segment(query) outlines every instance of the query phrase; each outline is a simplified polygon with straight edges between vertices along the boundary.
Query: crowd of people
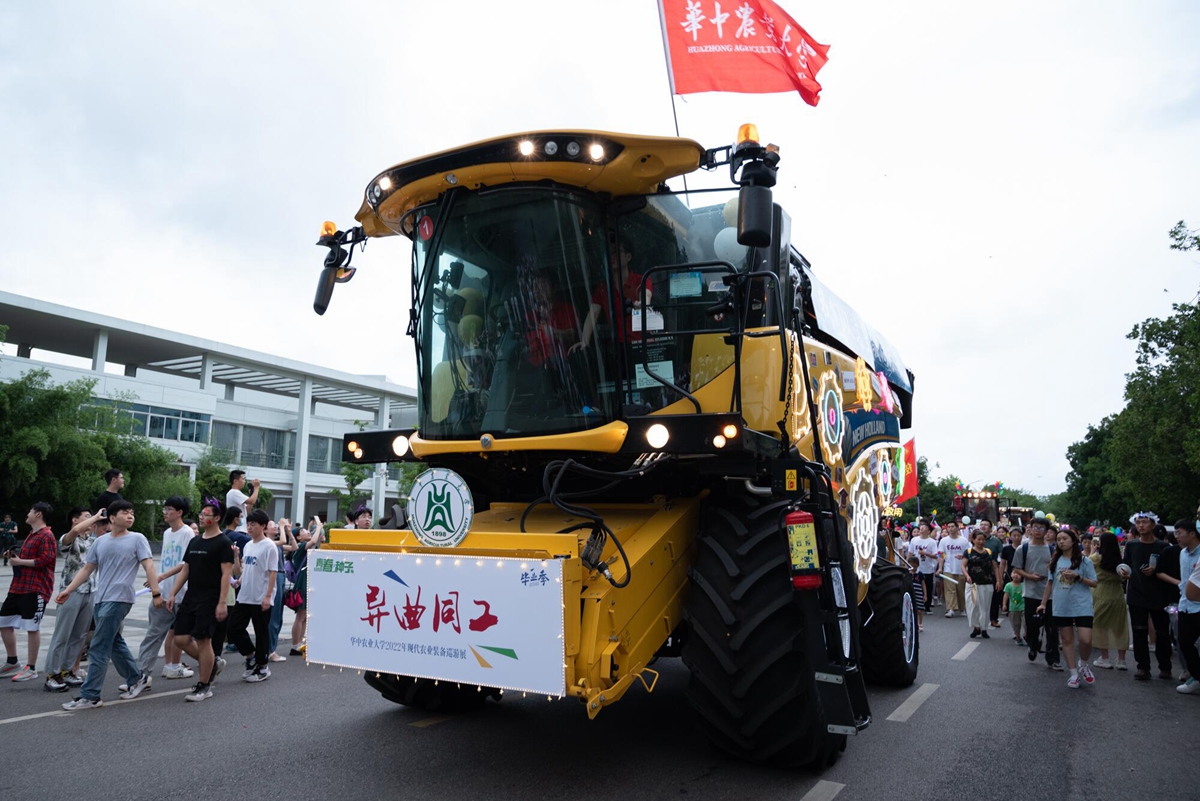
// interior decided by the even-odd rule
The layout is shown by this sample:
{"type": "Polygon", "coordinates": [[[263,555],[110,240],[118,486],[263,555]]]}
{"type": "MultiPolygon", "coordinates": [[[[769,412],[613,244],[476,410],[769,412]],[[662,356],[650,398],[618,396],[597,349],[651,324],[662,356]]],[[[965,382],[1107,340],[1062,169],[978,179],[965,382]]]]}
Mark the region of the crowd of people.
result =
{"type": "MultiPolygon", "coordinates": [[[[41,644],[41,622],[52,599],[57,605],[54,630],[44,666],[46,691],[64,692],[77,687],[80,695],[62,705],[69,712],[99,707],[110,662],[124,681],[118,687],[121,699],[133,699],[151,688],[160,650],[165,658],[161,676],[167,680],[197,679],[184,700],[195,703],[212,697],[212,686],[227,664],[223,654],[227,642],[246,660],[241,680],[255,684],[271,677],[270,664],[288,660],[277,652],[285,605],[296,610],[289,655],[302,655],[306,624],[305,565],[308,551],[322,543],[323,525],[315,515],[307,528],[256,509],[259,480],[251,482],[252,492],[247,496],[245,471],[232,470],[225,501],[206,497],[192,520],[190,500],[175,495],[164,502],[160,557],[156,565],[148,537],[136,531],[135,506],[120,495],[126,479],[119,469],[105,473],[106,488],[90,507],[76,507],[69,512],[70,529],[57,538],[49,525],[54,511],[49,502],[35,502],[24,519],[30,531],[18,548],[8,514],[3,529],[5,563],[13,566],[13,579],[0,611],[0,629],[6,654],[0,678],[23,683],[41,678],[37,668],[41,644]],[[151,594],[146,630],[135,658],[121,631],[137,595],[151,594]],[[27,653],[23,664],[17,656],[17,631],[27,633],[27,653]],[[56,565],[62,556],[59,591],[54,594],[56,565]],[[145,578],[141,589],[137,588],[139,567],[145,578]]],[[[364,506],[360,511],[369,525],[371,511],[364,506]]]]}
{"type": "Polygon", "coordinates": [[[1001,615],[1007,615],[1015,645],[1026,648],[1031,663],[1043,655],[1048,669],[1069,672],[1067,686],[1073,689],[1096,683],[1092,667],[1127,671],[1127,651],[1133,650],[1136,681],[1152,680],[1151,645],[1160,680],[1176,681],[1172,660],[1177,655],[1182,672],[1175,690],[1183,694],[1200,694],[1200,542],[1196,519],[1180,519],[1168,530],[1153,511],[1140,511],[1130,517],[1136,536],[1098,526],[1081,531],[1039,516],[1022,525],[998,525],[984,519],[963,534],[956,520],[944,524],[923,520],[895,531],[897,551],[913,570],[913,592],[920,630],[934,607],[944,606],[947,619],[962,615],[968,618],[971,638],[990,639],[989,629],[1001,629],[1001,615]]]}

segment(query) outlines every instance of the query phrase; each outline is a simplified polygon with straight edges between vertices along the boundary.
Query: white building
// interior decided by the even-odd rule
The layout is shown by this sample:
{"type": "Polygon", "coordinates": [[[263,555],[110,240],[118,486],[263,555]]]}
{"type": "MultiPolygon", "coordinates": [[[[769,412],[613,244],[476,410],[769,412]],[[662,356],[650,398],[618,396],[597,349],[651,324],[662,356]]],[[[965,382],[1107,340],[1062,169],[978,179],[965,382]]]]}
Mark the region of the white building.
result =
{"type": "MultiPolygon", "coordinates": [[[[345,489],[339,470],[343,434],[358,430],[356,421],[366,421],[368,429],[399,427],[416,423],[416,390],[388,382],[384,377],[355,375],[0,291],[0,325],[8,325],[6,354],[0,351],[0,381],[12,381],[34,367],[48,371],[55,382],[94,379],[96,398],[129,400],[136,420],[145,425],[144,433],[156,444],[175,452],[192,471],[206,444],[236,456],[231,466],[247,470],[247,478],[257,478],[274,494],[272,516],[286,515],[300,521],[316,513],[328,520],[336,514],[336,502],[330,490],[345,489]]],[[[381,512],[398,497],[396,470],[386,471],[380,466],[372,482],[373,509],[381,512]]]]}

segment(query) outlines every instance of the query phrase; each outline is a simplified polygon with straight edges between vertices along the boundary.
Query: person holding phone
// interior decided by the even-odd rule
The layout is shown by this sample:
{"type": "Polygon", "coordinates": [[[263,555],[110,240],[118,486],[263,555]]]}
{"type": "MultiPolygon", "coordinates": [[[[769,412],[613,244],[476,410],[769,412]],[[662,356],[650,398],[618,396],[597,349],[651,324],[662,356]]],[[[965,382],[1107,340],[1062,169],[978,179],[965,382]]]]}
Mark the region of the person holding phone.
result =
{"type": "Polygon", "coordinates": [[[319,548],[323,535],[323,526],[318,516],[313,516],[310,527],[302,530],[298,539],[298,548],[292,558],[296,577],[294,589],[299,593],[302,600],[300,606],[294,609],[295,617],[292,628],[292,645],[289,655],[304,655],[303,646],[307,624],[307,575],[306,566],[309,549],[319,548]]]}
{"type": "Polygon", "coordinates": [[[1172,666],[1173,641],[1170,632],[1169,616],[1165,610],[1171,586],[1156,576],[1158,561],[1168,547],[1167,542],[1155,538],[1155,527],[1158,523],[1158,517],[1153,511],[1140,511],[1130,517],[1139,537],[1126,545],[1122,563],[1129,566],[1131,573],[1127,586],[1126,599],[1129,610],[1136,667],[1134,678],[1143,681],[1151,679],[1151,668],[1149,642],[1149,621],[1153,622],[1156,634],[1155,655],[1159,670],[1159,677],[1168,680],[1173,679],[1172,666]]]}
{"type": "Polygon", "coordinates": [[[1057,533],[1055,551],[1049,565],[1050,580],[1044,590],[1039,612],[1046,614],[1048,605],[1053,594],[1053,619],[1059,633],[1060,642],[1070,675],[1067,685],[1071,689],[1079,688],[1081,682],[1091,685],[1096,680],[1088,665],[1091,655],[1094,610],[1091,590],[1098,584],[1093,562],[1084,558],[1078,536],[1073,530],[1065,528],[1057,533]],[[1076,654],[1076,640],[1079,647],[1076,654]]]}

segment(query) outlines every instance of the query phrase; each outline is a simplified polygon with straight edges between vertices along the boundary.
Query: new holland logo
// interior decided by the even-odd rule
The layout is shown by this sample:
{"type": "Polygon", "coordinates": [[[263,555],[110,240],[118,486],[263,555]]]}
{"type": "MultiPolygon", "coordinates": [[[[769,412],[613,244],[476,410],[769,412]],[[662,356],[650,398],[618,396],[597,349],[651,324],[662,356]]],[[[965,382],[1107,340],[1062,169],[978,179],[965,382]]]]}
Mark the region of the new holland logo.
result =
{"type": "Polygon", "coordinates": [[[441,468],[433,468],[419,475],[412,486],[408,503],[408,517],[417,538],[424,545],[434,547],[454,547],[464,539],[469,530],[473,517],[473,502],[471,493],[464,480],[455,472],[441,468]]]}

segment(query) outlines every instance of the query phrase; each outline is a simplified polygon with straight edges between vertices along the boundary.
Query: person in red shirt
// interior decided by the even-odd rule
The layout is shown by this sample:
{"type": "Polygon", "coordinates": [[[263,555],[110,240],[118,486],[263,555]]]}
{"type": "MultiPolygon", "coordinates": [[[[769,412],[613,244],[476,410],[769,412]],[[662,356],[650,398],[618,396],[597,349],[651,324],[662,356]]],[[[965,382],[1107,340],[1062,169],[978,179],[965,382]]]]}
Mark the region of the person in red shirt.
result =
{"type": "Polygon", "coordinates": [[[25,540],[18,554],[8,556],[15,573],[8,594],[0,610],[0,634],[5,648],[7,660],[0,672],[0,677],[9,677],[17,683],[37,679],[36,661],[40,647],[40,624],[47,603],[54,590],[54,572],[57,556],[57,540],[45,520],[52,514],[52,507],[47,502],[37,502],[31,508],[25,521],[33,531],[25,540]],[[28,658],[24,667],[18,664],[15,630],[19,627],[28,633],[28,658]]]}
{"type": "Polygon", "coordinates": [[[631,321],[631,315],[620,310],[640,309],[648,305],[651,286],[647,283],[645,295],[641,291],[643,275],[630,270],[633,252],[625,242],[618,248],[618,256],[613,273],[613,292],[606,283],[598,284],[594,289],[589,313],[584,323],[580,341],[571,347],[572,351],[590,346],[596,324],[600,322],[614,324],[617,342],[635,341],[641,338],[640,332],[630,332],[627,321],[631,321]],[[618,314],[612,313],[615,306],[618,314]]]}

